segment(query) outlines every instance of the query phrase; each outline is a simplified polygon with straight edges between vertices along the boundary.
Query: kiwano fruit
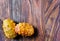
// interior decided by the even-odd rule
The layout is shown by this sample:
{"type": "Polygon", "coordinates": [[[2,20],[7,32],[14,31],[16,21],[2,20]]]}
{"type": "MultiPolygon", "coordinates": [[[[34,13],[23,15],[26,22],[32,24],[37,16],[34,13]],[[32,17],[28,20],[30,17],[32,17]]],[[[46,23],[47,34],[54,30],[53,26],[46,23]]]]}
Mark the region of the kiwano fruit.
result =
{"type": "Polygon", "coordinates": [[[4,21],[3,19],[3,27],[4,33],[7,38],[15,38],[16,37],[15,28],[15,22],[14,24],[13,20],[9,19],[5,19],[4,21]]]}
{"type": "Polygon", "coordinates": [[[19,34],[19,35],[26,36],[30,36],[34,34],[34,30],[33,26],[28,23],[23,23],[25,22],[17,24],[15,28],[15,32],[19,34]]]}

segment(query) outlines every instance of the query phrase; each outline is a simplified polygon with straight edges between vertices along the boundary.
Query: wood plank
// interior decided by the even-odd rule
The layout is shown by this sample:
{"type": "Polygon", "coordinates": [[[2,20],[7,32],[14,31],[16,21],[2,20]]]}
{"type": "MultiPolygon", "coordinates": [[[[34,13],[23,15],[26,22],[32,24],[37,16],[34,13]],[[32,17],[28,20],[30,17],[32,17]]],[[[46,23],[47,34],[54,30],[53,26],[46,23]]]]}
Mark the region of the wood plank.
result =
{"type": "Polygon", "coordinates": [[[59,41],[60,37],[59,38],[60,31],[59,33],[60,29],[59,31],[60,25],[60,4],[59,6],[60,2],[59,4],[60,0],[1,0],[3,1],[0,0],[0,20],[1,18],[0,23],[0,41],[59,41]],[[9,39],[5,37],[2,27],[2,21],[7,18],[10,18],[15,21],[18,22],[27,22],[31,24],[35,27],[35,34],[33,36],[29,37],[22,37],[20,36],[14,39],[9,39]]]}

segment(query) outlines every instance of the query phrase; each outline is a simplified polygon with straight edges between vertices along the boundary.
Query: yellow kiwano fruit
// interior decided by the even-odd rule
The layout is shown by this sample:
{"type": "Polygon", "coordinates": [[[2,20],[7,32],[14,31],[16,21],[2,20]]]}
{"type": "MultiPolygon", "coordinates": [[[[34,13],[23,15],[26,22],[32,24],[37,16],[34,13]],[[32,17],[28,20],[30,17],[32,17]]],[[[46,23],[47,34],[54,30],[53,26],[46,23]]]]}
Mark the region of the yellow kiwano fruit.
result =
{"type": "Polygon", "coordinates": [[[15,22],[14,24],[13,20],[9,19],[5,19],[3,22],[3,29],[6,37],[9,38],[15,38],[16,37],[15,28],[15,22]]]}
{"type": "Polygon", "coordinates": [[[15,32],[19,34],[19,35],[26,36],[30,36],[34,34],[34,30],[33,26],[28,23],[21,23],[17,24],[15,28],[15,32]]]}

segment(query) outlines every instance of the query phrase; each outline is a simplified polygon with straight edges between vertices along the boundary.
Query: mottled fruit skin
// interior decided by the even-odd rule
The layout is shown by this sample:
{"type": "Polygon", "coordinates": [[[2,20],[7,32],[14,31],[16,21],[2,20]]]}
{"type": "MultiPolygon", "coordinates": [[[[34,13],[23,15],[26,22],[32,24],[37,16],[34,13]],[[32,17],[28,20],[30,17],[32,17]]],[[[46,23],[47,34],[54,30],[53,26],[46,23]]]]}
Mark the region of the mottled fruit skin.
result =
{"type": "Polygon", "coordinates": [[[34,34],[34,30],[33,26],[28,23],[23,23],[25,22],[17,24],[15,28],[15,32],[19,34],[19,35],[26,36],[30,36],[34,34]]]}
{"type": "Polygon", "coordinates": [[[5,19],[4,21],[3,19],[3,29],[6,37],[9,38],[15,38],[16,37],[15,26],[15,22],[14,24],[13,20],[9,19],[5,19]]]}

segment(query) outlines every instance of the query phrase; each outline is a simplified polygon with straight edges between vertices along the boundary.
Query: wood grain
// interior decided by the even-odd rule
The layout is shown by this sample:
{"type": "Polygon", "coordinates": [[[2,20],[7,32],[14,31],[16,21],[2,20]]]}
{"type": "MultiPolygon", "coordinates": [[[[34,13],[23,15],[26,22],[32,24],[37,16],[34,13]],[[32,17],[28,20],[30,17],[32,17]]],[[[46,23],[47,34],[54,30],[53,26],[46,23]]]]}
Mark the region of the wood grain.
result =
{"type": "Polygon", "coordinates": [[[60,34],[60,0],[1,0],[3,1],[0,0],[0,20],[1,18],[0,23],[0,41],[60,41],[60,36],[59,38],[60,34]],[[10,18],[16,22],[27,22],[31,24],[35,27],[35,34],[31,37],[20,37],[20,36],[15,39],[9,39],[5,37],[2,27],[2,21],[7,18],[10,18]]]}
{"type": "MultiPolygon", "coordinates": [[[[44,12],[45,16],[44,15],[45,19],[44,17],[45,22],[45,26],[46,34],[45,41],[59,41],[60,38],[59,36],[59,39],[57,39],[57,35],[60,35],[56,32],[58,32],[60,28],[59,26],[60,24],[59,25],[60,16],[60,12],[59,14],[60,10],[59,7],[60,9],[59,3],[60,5],[60,1],[58,0],[51,0],[51,3],[49,4],[48,0],[46,4],[48,6],[44,6],[45,10],[44,12]],[[47,8],[47,9],[46,10],[46,8],[47,8]]],[[[59,32],[59,33],[60,33],[60,32],[59,32]]]]}

